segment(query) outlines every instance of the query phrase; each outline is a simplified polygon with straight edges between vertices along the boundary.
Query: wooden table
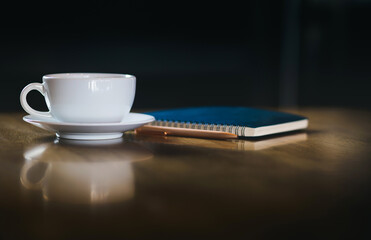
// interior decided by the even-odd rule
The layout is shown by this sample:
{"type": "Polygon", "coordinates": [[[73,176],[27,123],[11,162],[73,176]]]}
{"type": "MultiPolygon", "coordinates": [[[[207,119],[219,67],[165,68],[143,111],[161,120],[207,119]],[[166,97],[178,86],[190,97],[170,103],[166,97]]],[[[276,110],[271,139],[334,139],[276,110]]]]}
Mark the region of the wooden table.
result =
{"type": "Polygon", "coordinates": [[[371,234],[369,210],[371,181],[370,174],[371,165],[370,132],[371,115],[369,111],[345,109],[318,108],[286,111],[308,116],[310,120],[309,130],[265,138],[228,141],[156,136],[143,136],[127,133],[122,140],[116,140],[98,145],[58,140],[52,134],[23,122],[21,113],[0,114],[0,239],[192,239],[220,238],[225,239],[244,239],[282,236],[286,238],[354,238],[371,234]]]}

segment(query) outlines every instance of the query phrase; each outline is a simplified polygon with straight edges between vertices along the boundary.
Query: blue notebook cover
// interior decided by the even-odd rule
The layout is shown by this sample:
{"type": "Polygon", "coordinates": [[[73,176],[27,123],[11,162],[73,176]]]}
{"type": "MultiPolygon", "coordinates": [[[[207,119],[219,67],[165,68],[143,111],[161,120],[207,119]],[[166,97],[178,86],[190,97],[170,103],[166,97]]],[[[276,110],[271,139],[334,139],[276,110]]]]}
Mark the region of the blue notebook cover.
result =
{"type": "Polygon", "coordinates": [[[174,109],[151,112],[147,113],[157,118],[151,125],[157,126],[198,129],[202,130],[219,131],[233,133],[239,136],[260,136],[306,128],[308,124],[307,118],[297,115],[281,112],[274,111],[255,108],[243,107],[213,106],[207,107],[197,107],[174,109]]]}

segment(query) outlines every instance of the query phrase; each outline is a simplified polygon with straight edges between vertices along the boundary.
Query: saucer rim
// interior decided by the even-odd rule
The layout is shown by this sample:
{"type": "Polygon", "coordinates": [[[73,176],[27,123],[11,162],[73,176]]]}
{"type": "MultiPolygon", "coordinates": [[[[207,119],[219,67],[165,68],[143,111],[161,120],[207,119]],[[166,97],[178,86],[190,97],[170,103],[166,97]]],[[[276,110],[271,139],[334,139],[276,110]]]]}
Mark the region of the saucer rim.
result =
{"type": "Polygon", "coordinates": [[[99,126],[116,126],[132,124],[144,124],[149,123],[155,121],[155,117],[151,115],[142,113],[136,113],[132,112],[127,115],[146,116],[148,117],[148,120],[136,121],[125,121],[125,118],[123,121],[116,123],[78,123],[62,122],[52,117],[50,119],[42,118],[36,116],[28,115],[23,116],[23,120],[26,122],[44,123],[63,126],[92,126],[90,127],[99,126]]]}

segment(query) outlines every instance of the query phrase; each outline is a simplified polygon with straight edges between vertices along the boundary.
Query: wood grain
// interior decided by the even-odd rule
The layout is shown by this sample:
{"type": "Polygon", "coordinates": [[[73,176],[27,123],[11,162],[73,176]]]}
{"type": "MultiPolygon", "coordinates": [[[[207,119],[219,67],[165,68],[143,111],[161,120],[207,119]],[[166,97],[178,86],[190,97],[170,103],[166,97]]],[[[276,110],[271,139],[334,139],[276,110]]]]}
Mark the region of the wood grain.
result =
{"type": "Polygon", "coordinates": [[[368,231],[370,211],[367,210],[370,202],[371,136],[371,111],[352,109],[308,108],[304,109],[282,109],[289,112],[309,117],[309,130],[253,139],[240,139],[218,140],[163,136],[137,135],[133,132],[127,132],[122,140],[88,143],[55,139],[54,134],[37,128],[22,121],[23,113],[0,113],[0,236],[4,239],[64,239],[68,238],[79,239],[99,238],[110,239],[151,239],[155,238],[172,239],[225,239],[268,238],[282,236],[297,238],[340,238],[347,237],[358,238],[368,231]],[[118,170],[127,175],[126,180],[112,167],[117,165],[118,170]],[[123,185],[114,185],[115,173],[123,185]],[[21,183],[22,173],[30,184],[21,183]],[[125,198],[122,190],[125,186],[128,190],[125,198]]]}

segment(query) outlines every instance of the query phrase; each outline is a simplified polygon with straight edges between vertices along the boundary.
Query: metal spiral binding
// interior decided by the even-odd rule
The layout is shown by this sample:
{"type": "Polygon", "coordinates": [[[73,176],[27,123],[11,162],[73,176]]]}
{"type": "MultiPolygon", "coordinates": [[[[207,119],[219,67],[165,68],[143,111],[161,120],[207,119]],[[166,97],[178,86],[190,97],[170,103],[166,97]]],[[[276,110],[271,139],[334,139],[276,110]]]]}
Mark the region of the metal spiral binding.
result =
{"type": "Polygon", "coordinates": [[[151,123],[150,124],[150,125],[155,126],[172,127],[181,128],[188,128],[201,130],[218,131],[227,132],[238,135],[239,136],[246,136],[246,127],[244,126],[227,125],[221,124],[211,124],[201,123],[187,122],[167,121],[162,120],[158,120],[151,123]]]}

